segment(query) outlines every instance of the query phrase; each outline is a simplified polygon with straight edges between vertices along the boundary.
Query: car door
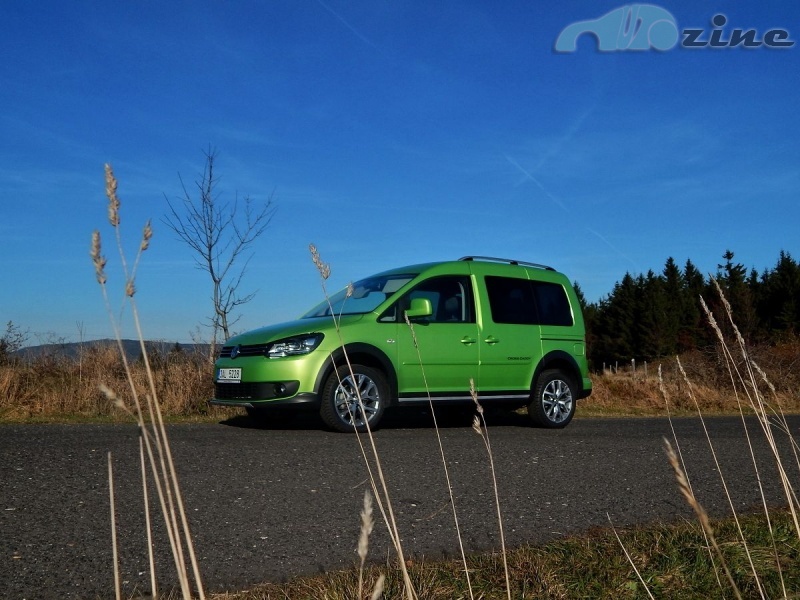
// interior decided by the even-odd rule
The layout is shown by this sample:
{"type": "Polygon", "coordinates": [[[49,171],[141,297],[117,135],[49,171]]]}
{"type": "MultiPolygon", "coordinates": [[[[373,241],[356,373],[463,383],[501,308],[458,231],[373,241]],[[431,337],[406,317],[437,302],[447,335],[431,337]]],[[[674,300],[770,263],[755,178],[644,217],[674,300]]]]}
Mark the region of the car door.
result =
{"type": "Polygon", "coordinates": [[[480,393],[486,397],[503,397],[508,400],[515,395],[523,399],[529,392],[534,370],[542,355],[541,335],[532,288],[526,272],[518,267],[500,268],[496,265],[473,263],[473,269],[478,283],[480,308],[479,330],[480,359],[481,363],[479,375],[480,393]]]}
{"type": "Polygon", "coordinates": [[[466,274],[433,277],[418,284],[398,301],[398,320],[396,337],[398,362],[398,389],[400,402],[427,399],[427,392],[441,399],[469,397],[470,380],[478,378],[479,358],[478,329],[475,314],[475,300],[470,277],[466,274]],[[404,312],[417,297],[429,300],[433,314],[411,320],[411,328],[405,323],[404,312]]]}

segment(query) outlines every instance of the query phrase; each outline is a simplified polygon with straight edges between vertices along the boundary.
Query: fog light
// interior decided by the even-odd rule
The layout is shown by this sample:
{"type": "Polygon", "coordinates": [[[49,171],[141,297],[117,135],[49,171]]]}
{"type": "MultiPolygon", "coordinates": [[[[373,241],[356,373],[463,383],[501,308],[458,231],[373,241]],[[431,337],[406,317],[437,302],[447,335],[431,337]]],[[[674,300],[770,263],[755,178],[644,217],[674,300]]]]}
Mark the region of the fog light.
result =
{"type": "Polygon", "coordinates": [[[274,395],[277,396],[281,396],[285,395],[286,391],[286,387],[285,385],[281,383],[282,384],[275,384],[274,387],[274,395]]]}

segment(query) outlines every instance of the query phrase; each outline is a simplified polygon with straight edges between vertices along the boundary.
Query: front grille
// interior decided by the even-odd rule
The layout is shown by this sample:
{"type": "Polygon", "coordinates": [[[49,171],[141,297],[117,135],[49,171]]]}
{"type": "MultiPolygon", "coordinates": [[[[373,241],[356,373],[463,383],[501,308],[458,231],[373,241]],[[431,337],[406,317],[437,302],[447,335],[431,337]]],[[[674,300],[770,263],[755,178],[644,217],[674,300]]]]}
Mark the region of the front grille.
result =
{"type": "MultiPolygon", "coordinates": [[[[270,344],[258,344],[254,345],[242,345],[238,346],[238,351],[237,357],[241,356],[242,357],[265,356],[268,348],[270,344]]],[[[231,358],[232,352],[237,346],[224,346],[221,350],[219,356],[221,358],[231,358]]]]}

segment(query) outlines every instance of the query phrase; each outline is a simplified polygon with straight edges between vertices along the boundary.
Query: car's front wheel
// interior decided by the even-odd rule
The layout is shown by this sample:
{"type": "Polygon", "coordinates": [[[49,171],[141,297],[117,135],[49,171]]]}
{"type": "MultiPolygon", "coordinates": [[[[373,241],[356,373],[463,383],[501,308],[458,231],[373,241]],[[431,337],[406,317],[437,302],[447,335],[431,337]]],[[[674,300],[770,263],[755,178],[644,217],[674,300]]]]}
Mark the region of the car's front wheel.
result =
{"type": "Polygon", "coordinates": [[[534,422],[540,426],[548,428],[565,428],[573,418],[575,410],[576,388],[571,377],[556,369],[551,369],[543,372],[538,378],[534,387],[530,403],[528,407],[528,413],[534,422]]]}
{"type": "Polygon", "coordinates": [[[352,369],[347,366],[340,367],[328,377],[322,392],[320,413],[323,420],[329,427],[342,432],[366,432],[368,427],[373,430],[377,427],[385,409],[389,394],[387,382],[381,371],[361,365],[352,365],[352,369]]]}

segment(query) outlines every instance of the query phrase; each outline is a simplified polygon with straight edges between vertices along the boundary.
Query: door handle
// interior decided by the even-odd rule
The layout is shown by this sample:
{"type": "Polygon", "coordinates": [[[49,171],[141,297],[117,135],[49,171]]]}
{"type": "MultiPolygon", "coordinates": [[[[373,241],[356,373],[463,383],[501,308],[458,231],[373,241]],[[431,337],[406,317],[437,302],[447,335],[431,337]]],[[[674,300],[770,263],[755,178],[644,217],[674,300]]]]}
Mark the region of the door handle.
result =
{"type": "Polygon", "coordinates": [[[468,336],[465,336],[460,340],[462,344],[468,345],[476,343],[477,340],[468,336]]]}
{"type": "Polygon", "coordinates": [[[490,335],[484,340],[486,344],[493,345],[499,342],[500,340],[490,335]]]}

